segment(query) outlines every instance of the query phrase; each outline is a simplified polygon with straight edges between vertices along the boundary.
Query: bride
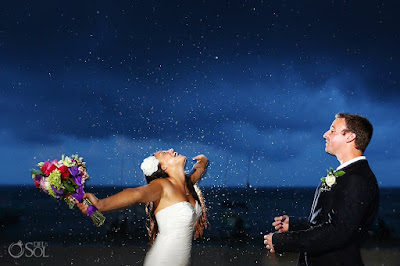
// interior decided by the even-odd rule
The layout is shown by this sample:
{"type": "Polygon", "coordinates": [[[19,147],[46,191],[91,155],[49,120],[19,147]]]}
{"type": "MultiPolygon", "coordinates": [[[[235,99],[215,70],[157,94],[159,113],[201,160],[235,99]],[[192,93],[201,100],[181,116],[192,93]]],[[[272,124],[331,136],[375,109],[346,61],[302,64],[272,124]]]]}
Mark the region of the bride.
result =
{"type": "MultiPolygon", "coordinates": [[[[152,246],[146,257],[144,265],[189,265],[193,232],[195,238],[202,236],[204,230],[207,226],[206,210],[202,194],[196,184],[204,174],[209,160],[203,155],[198,155],[192,159],[197,161],[188,175],[185,174],[184,168],[187,158],[171,149],[167,151],[159,151],[144,160],[141,166],[148,184],[137,188],[128,188],[112,196],[102,199],[97,199],[92,193],[87,193],[83,196],[88,199],[95,205],[99,211],[105,212],[126,207],[136,203],[147,203],[146,210],[148,217],[148,223],[147,228],[152,246]]],[[[87,214],[87,205],[78,202],[77,205],[83,213],[87,214]]]]}

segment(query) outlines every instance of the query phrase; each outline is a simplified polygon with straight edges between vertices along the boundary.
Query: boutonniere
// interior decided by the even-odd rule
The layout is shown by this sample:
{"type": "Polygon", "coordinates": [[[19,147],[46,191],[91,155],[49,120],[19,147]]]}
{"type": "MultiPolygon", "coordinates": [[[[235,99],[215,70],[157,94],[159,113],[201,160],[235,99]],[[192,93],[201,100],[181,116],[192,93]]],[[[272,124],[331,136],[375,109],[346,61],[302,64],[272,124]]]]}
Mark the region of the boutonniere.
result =
{"type": "Polygon", "coordinates": [[[327,176],[322,178],[321,179],[322,183],[321,187],[321,191],[330,191],[333,185],[337,183],[336,180],[336,178],[344,175],[346,173],[343,171],[334,171],[334,169],[333,168],[329,168],[331,169],[327,170],[327,176]]]}

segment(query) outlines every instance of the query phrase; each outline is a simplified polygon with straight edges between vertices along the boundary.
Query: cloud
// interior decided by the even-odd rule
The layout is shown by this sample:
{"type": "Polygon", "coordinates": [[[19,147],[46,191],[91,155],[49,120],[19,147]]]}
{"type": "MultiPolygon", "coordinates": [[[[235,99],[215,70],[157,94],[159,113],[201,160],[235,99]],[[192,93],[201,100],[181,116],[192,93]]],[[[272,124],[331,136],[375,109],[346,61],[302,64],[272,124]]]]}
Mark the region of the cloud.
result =
{"type": "MultiPolygon", "coordinates": [[[[30,141],[40,141],[42,135],[47,140],[52,137],[57,142],[59,135],[74,136],[81,138],[103,138],[117,134],[137,138],[162,138],[168,140],[178,138],[221,146],[234,147],[233,139],[243,139],[242,143],[247,143],[248,135],[255,134],[266,140],[273,134],[288,134],[282,132],[319,130],[321,123],[329,124],[336,112],[352,109],[369,100],[364,95],[365,88],[357,75],[335,75],[325,78],[325,83],[311,86],[306,82],[301,83],[301,78],[294,68],[284,76],[280,71],[274,71],[271,79],[243,79],[241,83],[235,84],[231,81],[219,81],[212,78],[199,79],[200,88],[189,86],[183,90],[181,82],[165,90],[161,88],[144,89],[119,77],[103,74],[86,77],[77,73],[65,73],[59,77],[45,77],[50,84],[43,82],[42,77],[30,76],[9,71],[9,79],[2,82],[6,89],[0,110],[5,114],[2,126],[11,129],[16,135],[30,141]],[[13,122],[6,122],[6,116],[14,116],[13,122]]],[[[255,146],[248,144],[243,144],[243,149],[247,150],[246,145],[255,146]]]]}
{"type": "MultiPolygon", "coordinates": [[[[228,170],[240,180],[239,175],[246,175],[246,162],[252,160],[259,176],[266,170],[276,178],[293,175],[297,170],[282,169],[288,164],[305,172],[304,165],[319,172],[309,161],[327,162],[319,145],[322,135],[334,118],[334,114],[342,111],[364,114],[374,123],[376,133],[367,153],[371,153],[371,159],[379,161],[378,154],[384,156],[385,162],[380,162],[381,168],[391,169],[399,156],[395,150],[399,143],[394,133],[399,131],[399,124],[393,119],[399,115],[399,67],[395,57],[399,44],[396,27],[398,19],[388,4],[378,12],[373,4],[364,3],[358,10],[366,11],[354,13],[355,8],[342,3],[319,3],[312,9],[296,3],[227,4],[213,2],[168,4],[151,2],[141,3],[123,2],[113,6],[99,1],[96,5],[82,4],[78,10],[73,3],[46,3],[46,10],[39,5],[26,5],[22,10],[19,4],[9,2],[5,8],[2,41],[0,45],[2,55],[0,89],[0,128],[6,149],[11,152],[15,146],[16,154],[31,162],[31,154],[38,153],[37,158],[68,150],[68,144],[77,149],[91,149],[104,156],[102,149],[113,156],[125,152],[137,161],[142,155],[131,155],[128,150],[145,149],[156,146],[180,146],[189,153],[191,149],[218,155],[216,161],[225,169],[227,157],[239,167],[228,170]]],[[[225,182],[228,171],[218,170],[216,174],[225,182]]],[[[112,175],[114,170],[109,170],[104,176],[112,175]]],[[[390,182],[391,176],[382,182],[390,182]]]]}

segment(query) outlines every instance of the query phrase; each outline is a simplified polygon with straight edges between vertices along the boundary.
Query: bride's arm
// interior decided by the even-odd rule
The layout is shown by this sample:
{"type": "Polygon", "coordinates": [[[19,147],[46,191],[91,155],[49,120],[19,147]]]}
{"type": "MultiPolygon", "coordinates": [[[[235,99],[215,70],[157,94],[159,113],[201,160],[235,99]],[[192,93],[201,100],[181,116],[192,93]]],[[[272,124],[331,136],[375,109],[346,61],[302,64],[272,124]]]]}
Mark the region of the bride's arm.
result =
{"type": "Polygon", "coordinates": [[[208,160],[206,156],[201,154],[193,158],[193,160],[197,160],[197,162],[193,167],[189,174],[190,178],[193,183],[193,184],[197,183],[204,174],[208,165],[208,160]]]}
{"type": "MultiPolygon", "coordinates": [[[[116,194],[103,199],[97,199],[93,194],[89,193],[85,193],[84,198],[88,198],[96,207],[100,212],[105,212],[126,207],[131,205],[135,203],[145,203],[153,201],[160,199],[163,193],[163,189],[162,180],[153,180],[150,184],[135,188],[128,188],[116,194]]],[[[81,203],[77,203],[77,205],[81,211],[85,214],[87,214],[87,205],[81,203]]]]}

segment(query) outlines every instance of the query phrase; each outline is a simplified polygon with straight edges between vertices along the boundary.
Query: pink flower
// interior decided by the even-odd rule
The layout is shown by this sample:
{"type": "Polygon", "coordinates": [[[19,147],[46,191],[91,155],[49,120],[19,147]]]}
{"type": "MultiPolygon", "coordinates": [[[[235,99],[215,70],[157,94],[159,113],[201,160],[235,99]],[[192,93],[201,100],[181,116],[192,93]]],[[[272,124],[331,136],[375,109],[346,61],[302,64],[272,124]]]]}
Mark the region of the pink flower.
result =
{"type": "Polygon", "coordinates": [[[40,181],[40,187],[44,192],[48,193],[48,191],[50,188],[50,184],[48,180],[48,178],[43,177],[40,181]]]}
{"type": "Polygon", "coordinates": [[[41,168],[41,170],[44,174],[48,175],[57,168],[56,163],[57,165],[57,160],[53,160],[52,162],[48,161],[47,160],[41,168]]]}

